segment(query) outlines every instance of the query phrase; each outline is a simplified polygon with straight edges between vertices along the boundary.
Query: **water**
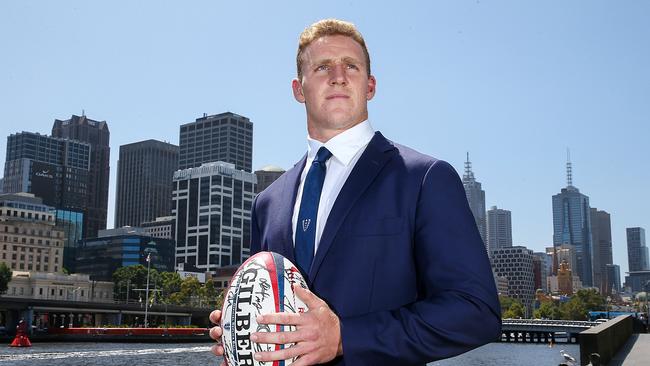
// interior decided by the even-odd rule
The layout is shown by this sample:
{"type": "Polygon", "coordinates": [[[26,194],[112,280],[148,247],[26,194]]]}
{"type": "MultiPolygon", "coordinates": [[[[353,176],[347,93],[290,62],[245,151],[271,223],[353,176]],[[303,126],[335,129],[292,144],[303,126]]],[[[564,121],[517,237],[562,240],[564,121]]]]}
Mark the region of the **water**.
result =
{"type": "MultiPolygon", "coordinates": [[[[0,347],[0,366],[104,366],[137,365],[165,366],[188,365],[194,366],[205,365],[218,365],[221,361],[210,352],[211,343],[156,344],[120,343],[39,343],[30,348],[20,348],[0,347]]],[[[429,366],[478,366],[487,365],[510,366],[556,366],[564,361],[560,352],[561,348],[578,359],[579,353],[579,346],[575,344],[559,344],[552,348],[542,344],[492,343],[457,357],[429,364],[429,366]]]]}

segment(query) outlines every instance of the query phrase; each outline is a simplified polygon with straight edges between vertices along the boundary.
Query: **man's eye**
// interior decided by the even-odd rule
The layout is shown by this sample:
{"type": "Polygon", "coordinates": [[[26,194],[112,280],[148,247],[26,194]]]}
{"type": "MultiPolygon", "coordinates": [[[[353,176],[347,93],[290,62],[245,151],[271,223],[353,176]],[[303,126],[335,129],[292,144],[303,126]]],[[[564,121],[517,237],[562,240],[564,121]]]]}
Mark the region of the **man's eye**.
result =
{"type": "Polygon", "coordinates": [[[347,67],[349,69],[357,70],[359,69],[357,65],[353,64],[348,64],[347,67]]]}
{"type": "Polygon", "coordinates": [[[316,68],[316,71],[325,71],[329,70],[329,66],[327,65],[321,65],[316,68]]]}

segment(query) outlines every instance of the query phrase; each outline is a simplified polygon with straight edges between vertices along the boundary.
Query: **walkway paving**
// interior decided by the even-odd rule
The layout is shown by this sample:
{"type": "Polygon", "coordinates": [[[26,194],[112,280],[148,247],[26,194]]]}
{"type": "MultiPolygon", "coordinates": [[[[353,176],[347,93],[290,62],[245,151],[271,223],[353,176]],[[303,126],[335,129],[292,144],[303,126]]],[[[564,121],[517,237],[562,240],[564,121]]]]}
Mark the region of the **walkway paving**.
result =
{"type": "Polygon", "coordinates": [[[609,364],[611,366],[646,366],[650,365],[650,334],[633,334],[628,340],[627,342],[614,357],[609,364]]]}

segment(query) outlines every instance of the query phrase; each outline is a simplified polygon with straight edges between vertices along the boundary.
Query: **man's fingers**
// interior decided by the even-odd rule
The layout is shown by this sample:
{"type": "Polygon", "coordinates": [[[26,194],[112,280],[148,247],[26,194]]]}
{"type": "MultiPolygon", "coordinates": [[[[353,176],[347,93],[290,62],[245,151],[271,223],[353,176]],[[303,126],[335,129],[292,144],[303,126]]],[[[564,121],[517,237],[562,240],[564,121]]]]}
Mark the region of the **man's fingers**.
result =
{"type": "Polygon", "coordinates": [[[222,328],[217,326],[210,329],[209,334],[211,338],[218,341],[222,335],[223,333],[223,332],[222,328]]]}
{"type": "Polygon", "coordinates": [[[309,290],[302,287],[298,285],[293,285],[293,289],[299,299],[303,301],[308,308],[311,309],[321,306],[323,301],[315,295],[309,290]]]}
{"type": "Polygon", "coordinates": [[[223,356],[224,352],[224,348],[220,344],[216,344],[211,347],[211,352],[217,356],[223,356]]]}
{"type": "Polygon", "coordinates": [[[255,353],[255,359],[259,361],[266,361],[285,360],[294,358],[299,356],[304,353],[301,346],[297,344],[293,346],[276,351],[270,352],[259,352],[255,353]]]}
{"type": "Polygon", "coordinates": [[[300,332],[296,331],[284,331],[282,332],[259,332],[251,334],[251,340],[256,343],[267,344],[286,344],[295,343],[304,339],[300,332]]]}
{"type": "Polygon", "coordinates": [[[209,316],[210,321],[215,324],[219,324],[220,323],[221,315],[221,311],[219,310],[215,310],[211,312],[209,316]]]}
{"type": "Polygon", "coordinates": [[[256,320],[260,324],[272,324],[293,325],[297,325],[302,324],[301,318],[300,314],[294,313],[273,313],[271,314],[258,315],[256,320]]]}

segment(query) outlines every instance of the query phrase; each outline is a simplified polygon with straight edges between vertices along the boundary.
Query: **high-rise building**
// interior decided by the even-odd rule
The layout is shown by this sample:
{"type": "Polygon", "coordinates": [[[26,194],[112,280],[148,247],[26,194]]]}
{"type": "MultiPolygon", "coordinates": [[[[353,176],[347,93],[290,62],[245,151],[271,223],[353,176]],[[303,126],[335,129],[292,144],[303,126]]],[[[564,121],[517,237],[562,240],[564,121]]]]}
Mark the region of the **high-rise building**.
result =
{"type": "Polygon", "coordinates": [[[621,285],[620,266],[615,264],[606,264],[606,273],[605,277],[606,281],[606,289],[604,294],[610,296],[616,293],[621,293],[621,285]]]}
{"type": "Polygon", "coordinates": [[[116,191],[115,227],[130,226],[139,226],[143,223],[162,216],[170,216],[172,208],[172,177],[178,166],[178,146],[155,140],[148,140],[120,146],[119,154],[116,191]]]}
{"type": "Polygon", "coordinates": [[[498,248],[512,247],[512,235],[511,212],[507,210],[499,209],[495,206],[492,206],[490,210],[487,211],[487,237],[488,249],[491,251],[498,248]]]}
{"type": "Polygon", "coordinates": [[[85,209],[84,237],[95,237],[98,231],[106,228],[108,201],[108,196],[110,165],[110,149],[109,145],[110,133],[106,121],[96,121],[88,118],[84,115],[80,116],[73,115],[70,119],[66,120],[55,119],[52,130],[52,136],[57,137],[82,141],[90,144],[91,150],[88,184],[87,188],[88,194],[85,209]]]}
{"type": "Polygon", "coordinates": [[[540,252],[534,252],[533,255],[533,267],[534,277],[535,289],[541,289],[544,293],[548,292],[547,279],[549,274],[548,269],[549,268],[548,263],[550,261],[549,257],[546,253],[540,252]]]}
{"type": "Polygon", "coordinates": [[[222,162],[206,163],[198,168],[191,168],[177,171],[174,175],[174,194],[175,207],[174,212],[176,225],[176,264],[184,263],[202,270],[214,272],[221,267],[242,263],[250,254],[251,207],[255,193],[256,178],[254,174],[236,169],[234,164],[222,162]]]}
{"type": "Polygon", "coordinates": [[[252,171],[253,124],[248,118],[229,112],[209,116],[205,114],[194,122],[181,125],[179,143],[180,152],[179,157],[179,170],[198,167],[205,163],[221,161],[233,164],[237,170],[252,171]]]}
{"type": "Polygon", "coordinates": [[[597,208],[591,208],[590,213],[592,234],[593,256],[593,286],[598,288],[601,294],[606,293],[608,287],[606,279],[606,266],[613,263],[611,227],[610,214],[605,211],[598,210],[597,208]]]}
{"type": "Polygon", "coordinates": [[[645,234],[645,229],[640,227],[634,227],[630,228],[626,228],[628,257],[629,272],[650,270],[650,267],[648,261],[648,249],[646,245],[645,234]]]}
{"type": "Polygon", "coordinates": [[[573,275],[578,275],[584,286],[588,287],[593,286],[593,252],[589,197],[579,192],[578,188],[574,187],[572,183],[572,169],[570,159],[567,163],[567,187],[561,189],[561,192],[552,197],[553,216],[553,243],[556,248],[562,245],[571,245],[575,248],[576,258],[576,268],[571,268],[573,275]]]}
{"type": "Polygon", "coordinates": [[[532,306],[535,294],[535,286],[533,264],[533,251],[521,246],[515,246],[507,248],[500,248],[490,252],[490,257],[494,275],[508,278],[508,297],[516,299],[522,302],[526,308],[529,316],[531,315],[532,306]]]}
{"type": "Polygon", "coordinates": [[[63,273],[64,232],[56,226],[55,216],[56,212],[55,208],[44,204],[42,199],[28,193],[18,193],[14,194],[0,194],[0,230],[3,234],[0,238],[0,261],[6,264],[10,269],[18,271],[31,271],[59,273],[63,273]]]}
{"type": "Polygon", "coordinates": [[[80,240],[83,239],[83,222],[84,217],[83,212],[71,210],[60,209],[56,209],[56,226],[60,228],[64,231],[64,249],[63,266],[70,273],[76,272],[76,251],[80,240]]]}
{"type": "Polygon", "coordinates": [[[264,190],[269,186],[283,174],[284,174],[285,170],[276,166],[270,165],[254,172],[257,178],[257,188],[256,193],[260,193],[264,190]]]}
{"type": "Polygon", "coordinates": [[[469,158],[469,153],[467,153],[467,159],[465,163],[465,172],[463,176],[463,184],[468,202],[476,223],[478,229],[484,244],[487,249],[486,209],[485,202],[485,191],[482,190],[480,182],[476,181],[469,158]]]}
{"type": "Polygon", "coordinates": [[[85,208],[88,197],[88,189],[91,149],[90,145],[83,142],[47,136],[29,132],[23,132],[10,135],[7,139],[7,151],[4,172],[4,192],[9,193],[27,192],[43,199],[44,204],[59,208],[77,210],[85,212],[85,208]]]}

